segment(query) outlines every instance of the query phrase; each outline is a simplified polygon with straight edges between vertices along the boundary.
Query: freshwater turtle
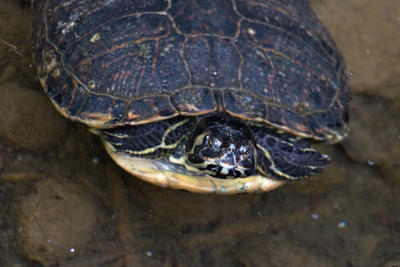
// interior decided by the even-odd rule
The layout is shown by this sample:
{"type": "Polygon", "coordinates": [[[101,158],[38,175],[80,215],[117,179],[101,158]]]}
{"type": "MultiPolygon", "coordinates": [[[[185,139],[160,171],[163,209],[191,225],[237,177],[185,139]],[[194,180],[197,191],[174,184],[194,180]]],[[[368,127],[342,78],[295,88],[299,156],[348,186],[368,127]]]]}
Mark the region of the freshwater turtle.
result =
{"type": "Polygon", "coordinates": [[[34,2],[34,59],[38,67],[39,78],[47,94],[61,114],[68,118],[85,124],[102,139],[109,154],[119,165],[133,175],[160,186],[184,189],[195,192],[233,193],[272,190],[287,181],[306,177],[320,172],[330,161],[328,156],[321,154],[311,147],[312,143],[320,141],[334,143],[342,140],[348,133],[348,106],[350,98],[342,57],[328,33],[305,0],[106,0],[92,1],[49,0],[34,2]]]}

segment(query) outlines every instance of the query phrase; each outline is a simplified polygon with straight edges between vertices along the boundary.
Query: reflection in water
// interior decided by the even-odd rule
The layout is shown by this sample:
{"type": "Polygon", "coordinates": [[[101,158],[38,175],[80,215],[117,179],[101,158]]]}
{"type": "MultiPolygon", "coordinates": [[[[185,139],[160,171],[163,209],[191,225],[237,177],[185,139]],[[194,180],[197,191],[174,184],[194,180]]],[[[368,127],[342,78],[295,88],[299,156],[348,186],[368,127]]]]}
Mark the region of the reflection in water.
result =
{"type": "Polygon", "coordinates": [[[400,262],[399,208],[399,194],[400,122],[398,118],[400,107],[398,86],[400,70],[398,62],[400,35],[399,21],[400,7],[395,0],[386,1],[384,5],[372,0],[353,0],[340,3],[336,1],[312,0],[313,6],[326,24],[345,56],[349,70],[354,72],[351,83],[354,94],[352,103],[351,134],[343,144],[331,147],[321,146],[333,159],[332,164],[319,176],[296,183],[290,183],[282,188],[266,194],[229,196],[199,195],[156,187],[132,178],[117,167],[106,155],[98,139],[87,132],[83,126],[68,122],[57,113],[42,91],[30,63],[30,11],[11,1],[0,1],[0,10],[6,10],[0,18],[0,189],[0,266],[54,266],[58,263],[62,266],[157,266],[161,264],[169,266],[214,266],[395,266],[400,262]]]}

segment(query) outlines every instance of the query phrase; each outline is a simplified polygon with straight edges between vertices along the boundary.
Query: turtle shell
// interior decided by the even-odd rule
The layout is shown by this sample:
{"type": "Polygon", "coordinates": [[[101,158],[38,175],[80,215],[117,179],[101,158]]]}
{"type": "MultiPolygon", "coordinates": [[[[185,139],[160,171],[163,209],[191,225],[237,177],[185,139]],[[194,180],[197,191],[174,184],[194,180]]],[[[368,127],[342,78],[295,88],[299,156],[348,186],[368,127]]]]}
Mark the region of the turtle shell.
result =
{"type": "Polygon", "coordinates": [[[349,92],[346,86],[346,76],[341,55],[324,27],[312,11],[306,0],[253,0],[137,0],[61,1],[35,1],[34,8],[37,15],[34,24],[35,60],[38,65],[41,83],[60,112],[70,119],[79,121],[96,128],[110,128],[122,125],[144,124],[181,115],[196,116],[217,111],[222,111],[245,120],[264,123],[299,136],[334,142],[339,141],[347,134],[349,92]]]}

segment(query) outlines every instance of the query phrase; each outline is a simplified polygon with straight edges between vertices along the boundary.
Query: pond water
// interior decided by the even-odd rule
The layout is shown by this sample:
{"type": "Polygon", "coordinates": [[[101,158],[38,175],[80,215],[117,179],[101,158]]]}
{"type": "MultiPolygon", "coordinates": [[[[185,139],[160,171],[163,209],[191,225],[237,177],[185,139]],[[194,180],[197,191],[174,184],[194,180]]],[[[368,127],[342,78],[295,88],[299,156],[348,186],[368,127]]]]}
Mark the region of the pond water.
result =
{"type": "Polygon", "coordinates": [[[230,196],[204,195],[156,187],[134,178],[116,166],[106,154],[99,139],[88,132],[84,126],[65,120],[54,108],[42,90],[35,73],[31,57],[31,11],[22,1],[0,0],[0,266],[349,266],[400,266],[400,2],[396,0],[310,0],[314,10],[329,30],[345,58],[352,91],[350,135],[344,142],[332,146],[320,145],[320,149],[331,156],[332,162],[321,174],[305,180],[289,183],[274,191],[262,194],[246,194],[230,196]]]}

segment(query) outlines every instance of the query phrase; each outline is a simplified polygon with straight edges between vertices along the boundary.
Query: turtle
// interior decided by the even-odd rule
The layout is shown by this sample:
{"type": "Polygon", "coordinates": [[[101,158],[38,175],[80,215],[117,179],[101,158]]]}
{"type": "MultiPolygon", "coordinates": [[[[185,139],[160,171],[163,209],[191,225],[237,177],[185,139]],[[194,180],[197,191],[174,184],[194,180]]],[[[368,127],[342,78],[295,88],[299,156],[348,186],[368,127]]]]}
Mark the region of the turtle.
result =
{"type": "Polygon", "coordinates": [[[34,61],[37,66],[39,79],[46,93],[59,112],[67,118],[84,124],[103,141],[105,149],[114,161],[131,174],[156,185],[200,193],[232,194],[246,192],[265,192],[276,188],[291,180],[301,179],[320,173],[330,161],[329,157],[313,148],[314,143],[337,143],[348,135],[350,93],[343,58],[328,31],[313,11],[307,0],[103,0],[93,1],[45,0],[33,2],[33,31],[34,61]]]}

